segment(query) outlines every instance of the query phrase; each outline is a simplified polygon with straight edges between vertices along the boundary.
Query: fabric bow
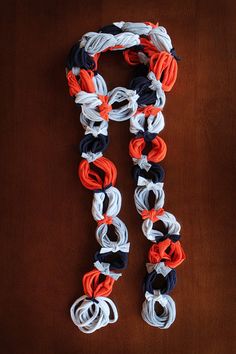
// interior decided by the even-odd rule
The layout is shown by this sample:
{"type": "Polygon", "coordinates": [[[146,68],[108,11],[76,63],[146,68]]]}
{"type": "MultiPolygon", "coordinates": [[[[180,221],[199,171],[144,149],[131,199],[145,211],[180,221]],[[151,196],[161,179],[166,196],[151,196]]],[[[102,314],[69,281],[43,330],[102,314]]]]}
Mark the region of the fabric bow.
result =
{"type": "Polygon", "coordinates": [[[170,267],[166,266],[164,262],[159,262],[161,263],[146,263],[147,272],[150,273],[155,270],[157,274],[162,274],[165,278],[166,276],[172,269],[170,267]]]}
{"type": "Polygon", "coordinates": [[[147,291],[145,293],[145,297],[147,300],[148,301],[158,301],[162,307],[165,307],[166,306],[168,301],[167,300],[167,299],[163,297],[163,296],[160,292],[160,290],[154,290],[154,294],[152,294],[147,291]]]}
{"type": "Polygon", "coordinates": [[[144,186],[148,189],[146,190],[159,190],[163,189],[163,187],[164,183],[159,183],[161,182],[155,183],[151,181],[153,180],[149,180],[141,176],[139,176],[138,179],[137,185],[140,186],[144,186]]]}
{"type": "Polygon", "coordinates": [[[84,158],[90,163],[103,156],[102,152],[96,153],[94,153],[90,151],[86,153],[84,152],[80,155],[84,158]]]}
{"type": "Polygon", "coordinates": [[[102,254],[110,252],[116,253],[115,252],[119,251],[123,252],[128,253],[130,248],[130,243],[126,243],[121,245],[114,244],[114,246],[110,247],[102,247],[100,251],[101,255],[102,254]]]}
{"type": "Polygon", "coordinates": [[[141,169],[146,169],[144,170],[149,171],[149,169],[150,169],[152,165],[147,161],[147,156],[145,155],[141,155],[141,158],[137,159],[139,158],[133,158],[133,160],[134,164],[138,164],[139,165],[141,169]]]}
{"type": "Polygon", "coordinates": [[[165,212],[163,208],[161,208],[157,210],[155,209],[147,210],[143,210],[141,216],[142,214],[142,219],[149,219],[153,222],[155,222],[159,220],[159,216],[162,216],[165,212]]]}
{"type": "Polygon", "coordinates": [[[154,72],[150,71],[148,75],[148,78],[151,82],[151,86],[150,84],[149,88],[155,91],[157,91],[159,97],[161,95],[163,91],[162,88],[162,82],[161,84],[160,80],[157,80],[155,75],[154,72]]]}
{"type": "Polygon", "coordinates": [[[110,271],[110,264],[108,263],[96,261],[94,264],[94,265],[101,273],[102,274],[110,277],[114,279],[114,280],[118,280],[118,278],[122,275],[121,273],[117,273],[110,271]]]}

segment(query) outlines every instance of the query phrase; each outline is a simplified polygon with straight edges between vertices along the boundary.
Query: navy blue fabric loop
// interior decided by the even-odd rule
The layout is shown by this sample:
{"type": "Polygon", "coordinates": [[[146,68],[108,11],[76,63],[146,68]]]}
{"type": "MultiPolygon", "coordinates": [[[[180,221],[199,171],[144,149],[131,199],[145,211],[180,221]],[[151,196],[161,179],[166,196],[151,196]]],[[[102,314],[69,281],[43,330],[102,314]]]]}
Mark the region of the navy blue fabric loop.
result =
{"type": "Polygon", "coordinates": [[[157,133],[151,133],[147,131],[139,131],[136,136],[137,138],[142,137],[144,138],[145,142],[149,143],[150,142],[157,136],[157,133]]]}
{"type": "Polygon", "coordinates": [[[92,134],[88,134],[84,136],[80,143],[80,152],[83,153],[87,153],[91,151],[93,153],[95,153],[104,152],[108,146],[109,140],[108,136],[102,134],[98,134],[97,138],[96,136],[95,138],[92,134]]]}
{"type": "Polygon", "coordinates": [[[122,31],[118,26],[117,26],[113,24],[109,25],[103,27],[98,30],[98,32],[102,33],[106,33],[114,35],[116,35],[123,32],[122,31]]]}
{"type": "Polygon", "coordinates": [[[112,186],[112,183],[111,183],[106,186],[100,189],[96,189],[92,191],[95,193],[101,193],[102,192],[106,194],[106,190],[112,186]]]}
{"type": "Polygon", "coordinates": [[[167,234],[163,236],[157,236],[155,239],[156,243],[162,242],[163,241],[167,239],[171,239],[170,240],[175,243],[176,242],[180,240],[181,236],[181,235],[174,234],[170,235],[171,234],[167,234]]]}
{"type": "Polygon", "coordinates": [[[170,54],[177,60],[175,61],[179,61],[182,59],[178,56],[177,55],[174,47],[170,50],[170,54]]]}
{"type": "Polygon", "coordinates": [[[138,105],[153,105],[156,101],[156,92],[150,89],[149,87],[151,84],[149,79],[145,77],[141,76],[140,76],[133,79],[130,84],[130,88],[133,90],[136,90],[137,94],[140,96],[137,101],[138,105]]]}
{"type": "Polygon", "coordinates": [[[128,260],[128,253],[120,251],[116,252],[112,252],[102,253],[102,255],[99,251],[95,253],[95,261],[98,261],[111,264],[110,265],[110,269],[113,270],[123,270],[127,268],[128,260]]]}
{"type": "Polygon", "coordinates": [[[147,65],[143,64],[139,64],[135,66],[134,69],[134,77],[143,77],[147,76],[149,71],[149,67],[147,65]]]}
{"type": "Polygon", "coordinates": [[[80,43],[78,42],[72,47],[69,53],[67,60],[67,67],[70,71],[72,68],[73,67],[78,67],[82,69],[89,70],[93,70],[95,67],[95,63],[92,57],[86,52],[84,48],[80,48],[80,43]]]}
{"type": "Polygon", "coordinates": [[[153,294],[154,292],[154,290],[160,290],[161,293],[164,294],[171,292],[171,290],[175,287],[177,278],[175,269],[172,269],[165,277],[160,274],[156,274],[158,273],[154,270],[150,273],[147,273],[147,274],[144,281],[144,291],[147,291],[153,294]],[[161,286],[156,289],[153,288],[154,283],[159,276],[162,276],[160,277],[164,278],[164,286],[161,286]]]}
{"type": "Polygon", "coordinates": [[[150,162],[151,166],[151,167],[147,172],[145,169],[141,169],[140,166],[137,165],[133,166],[132,171],[133,179],[134,177],[136,184],[138,181],[138,177],[140,176],[144,178],[152,180],[152,182],[156,183],[159,182],[163,182],[164,178],[165,175],[164,170],[160,164],[150,162]]]}

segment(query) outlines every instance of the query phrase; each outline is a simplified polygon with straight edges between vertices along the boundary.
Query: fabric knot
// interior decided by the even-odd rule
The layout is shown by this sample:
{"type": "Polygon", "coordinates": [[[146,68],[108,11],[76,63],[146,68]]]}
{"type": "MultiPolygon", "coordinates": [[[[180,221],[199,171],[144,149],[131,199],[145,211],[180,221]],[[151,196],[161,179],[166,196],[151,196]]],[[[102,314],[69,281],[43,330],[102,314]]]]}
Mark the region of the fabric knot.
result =
{"type": "Polygon", "coordinates": [[[100,113],[101,117],[105,120],[108,121],[109,119],[109,113],[112,109],[112,107],[108,102],[109,99],[108,96],[98,95],[99,100],[103,101],[102,102],[102,104],[98,106],[100,113]]]}
{"type": "Polygon", "coordinates": [[[89,163],[90,163],[103,156],[102,152],[96,153],[94,153],[90,151],[86,153],[84,151],[81,155],[81,157],[85,158],[89,163]]]}
{"type": "Polygon", "coordinates": [[[170,50],[170,54],[177,60],[175,61],[179,61],[182,59],[178,56],[177,55],[174,47],[170,50]]]}
{"type": "Polygon", "coordinates": [[[148,105],[148,106],[141,108],[140,107],[137,111],[138,113],[142,113],[145,115],[145,119],[146,118],[152,115],[152,116],[156,116],[161,110],[161,108],[153,106],[154,105],[148,105]]]}
{"type": "Polygon", "coordinates": [[[153,71],[150,71],[147,77],[151,81],[151,85],[149,87],[151,90],[156,91],[159,93],[163,92],[162,91],[162,84],[160,80],[157,80],[155,75],[153,71]]]}
{"type": "Polygon", "coordinates": [[[141,169],[143,169],[147,171],[149,171],[149,169],[153,166],[148,162],[147,157],[146,155],[141,155],[141,158],[134,158],[132,159],[135,165],[139,165],[141,169]]]}
{"type": "Polygon", "coordinates": [[[102,247],[100,251],[101,255],[102,254],[106,253],[111,252],[115,253],[119,251],[126,253],[128,253],[130,248],[130,244],[129,242],[121,245],[115,244],[110,247],[102,247]]]}
{"type": "Polygon", "coordinates": [[[108,224],[108,225],[112,224],[113,219],[111,218],[113,217],[106,215],[108,214],[103,214],[103,216],[104,218],[100,220],[98,220],[98,226],[102,225],[103,224],[108,224]]]}
{"type": "Polygon", "coordinates": [[[143,219],[148,219],[148,218],[153,222],[155,222],[159,220],[158,216],[159,216],[163,215],[165,211],[163,210],[165,209],[161,208],[157,210],[153,209],[149,210],[143,210],[142,214],[141,214],[143,219]]]}
{"type": "Polygon", "coordinates": [[[110,264],[108,263],[96,261],[94,264],[94,265],[101,273],[102,274],[110,277],[114,279],[114,280],[118,280],[118,278],[122,275],[121,273],[117,273],[110,271],[110,264]]]}
{"type": "Polygon", "coordinates": [[[157,274],[162,274],[165,278],[166,276],[172,269],[170,267],[166,266],[164,262],[159,262],[161,263],[146,263],[147,272],[150,273],[155,270],[157,274]]]}
{"type": "Polygon", "coordinates": [[[162,190],[163,188],[164,183],[159,182],[155,183],[151,180],[149,180],[141,176],[139,176],[138,179],[137,185],[140,186],[144,186],[148,189],[146,190],[162,190]]]}
{"type": "Polygon", "coordinates": [[[146,301],[151,301],[153,300],[159,302],[162,307],[165,307],[167,305],[167,301],[160,292],[159,290],[154,290],[154,293],[152,294],[147,291],[146,290],[145,297],[148,300],[146,301]]]}
{"type": "Polygon", "coordinates": [[[147,142],[151,142],[157,135],[156,133],[151,133],[148,131],[144,131],[140,130],[137,134],[136,137],[143,137],[146,143],[147,142]]]}

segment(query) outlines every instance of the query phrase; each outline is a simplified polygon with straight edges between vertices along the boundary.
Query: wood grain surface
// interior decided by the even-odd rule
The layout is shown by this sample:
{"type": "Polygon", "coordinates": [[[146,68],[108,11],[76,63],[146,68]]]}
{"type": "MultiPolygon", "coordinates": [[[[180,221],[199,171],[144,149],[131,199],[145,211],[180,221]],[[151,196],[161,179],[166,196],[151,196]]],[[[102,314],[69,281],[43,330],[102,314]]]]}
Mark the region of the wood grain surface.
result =
{"type": "MultiPolygon", "coordinates": [[[[0,206],[1,238],[0,353],[5,354],[104,354],[108,353],[147,354],[223,354],[235,352],[235,213],[235,70],[235,1],[200,0],[196,1],[123,1],[58,1],[11,1],[1,2],[1,180],[1,202],[0,206]],[[142,284],[150,241],[146,240],[141,231],[141,222],[133,203],[134,182],[131,177],[131,160],[128,154],[128,146],[130,138],[129,123],[110,123],[111,142],[106,154],[118,167],[118,187],[122,193],[123,201],[120,217],[127,224],[131,246],[128,268],[115,286],[111,296],[119,309],[119,321],[91,335],[80,334],[70,319],[69,308],[73,301],[82,294],[82,275],[92,267],[93,255],[98,248],[95,238],[95,224],[91,215],[92,193],[83,188],[77,176],[77,166],[80,160],[78,144],[84,133],[79,121],[79,110],[68,94],[64,69],[65,58],[71,45],[85,33],[119,20],[132,21],[158,21],[168,29],[178,54],[182,57],[177,83],[167,98],[165,113],[166,128],[161,134],[168,146],[168,153],[163,164],[165,171],[166,209],[174,213],[182,225],[182,241],[188,257],[187,261],[177,269],[177,285],[172,294],[177,306],[177,318],[170,330],[160,330],[149,326],[141,319],[140,312],[143,299],[142,284]]],[[[119,85],[127,87],[133,71],[122,59],[121,53],[106,53],[101,57],[99,69],[104,76],[110,89],[119,85]]]]}

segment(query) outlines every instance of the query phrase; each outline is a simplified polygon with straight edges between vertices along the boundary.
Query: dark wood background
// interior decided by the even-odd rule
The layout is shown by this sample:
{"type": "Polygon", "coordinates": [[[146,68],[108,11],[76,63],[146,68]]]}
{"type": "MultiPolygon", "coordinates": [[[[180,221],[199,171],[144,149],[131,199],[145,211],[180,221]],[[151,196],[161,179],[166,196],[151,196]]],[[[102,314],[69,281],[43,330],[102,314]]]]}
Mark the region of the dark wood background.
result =
{"type": "MultiPolygon", "coordinates": [[[[236,350],[234,330],[235,291],[235,226],[233,213],[235,206],[235,95],[235,16],[234,1],[201,0],[197,1],[107,1],[20,1],[1,2],[1,181],[1,202],[0,206],[1,226],[1,302],[0,352],[4,354],[80,354],[105,353],[217,354],[232,353],[236,350]],[[128,226],[131,249],[128,268],[115,286],[111,298],[117,303],[120,318],[118,322],[90,335],[80,333],[70,319],[69,308],[73,301],[82,294],[81,276],[92,267],[93,255],[98,248],[94,234],[95,224],[90,213],[92,194],[83,188],[77,176],[77,166],[80,159],[77,145],[84,134],[79,122],[79,111],[68,94],[64,70],[65,59],[71,45],[86,32],[118,20],[135,21],[158,21],[168,29],[178,53],[181,57],[178,80],[172,92],[167,97],[165,112],[166,128],[161,134],[168,146],[168,153],[163,165],[166,170],[166,209],[174,213],[182,225],[182,241],[188,257],[187,261],[177,269],[178,282],[173,294],[177,307],[177,320],[170,329],[163,331],[150,327],[141,319],[140,312],[143,299],[142,288],[146,257],[150,244],[141,233],[141,222],[133,203],[134,184],[130,174],[131,160],[128,155],[129,122],[110,124],[111,143],[106,155],[118,165],[118,186],[123,196],[123,204],[120,216],[128,226]]],[[[100,61],[100,70],[110,87],[127,85],[132,76],[132,69],[125,64],[120,53],[103,55],[100,61]]]]}

